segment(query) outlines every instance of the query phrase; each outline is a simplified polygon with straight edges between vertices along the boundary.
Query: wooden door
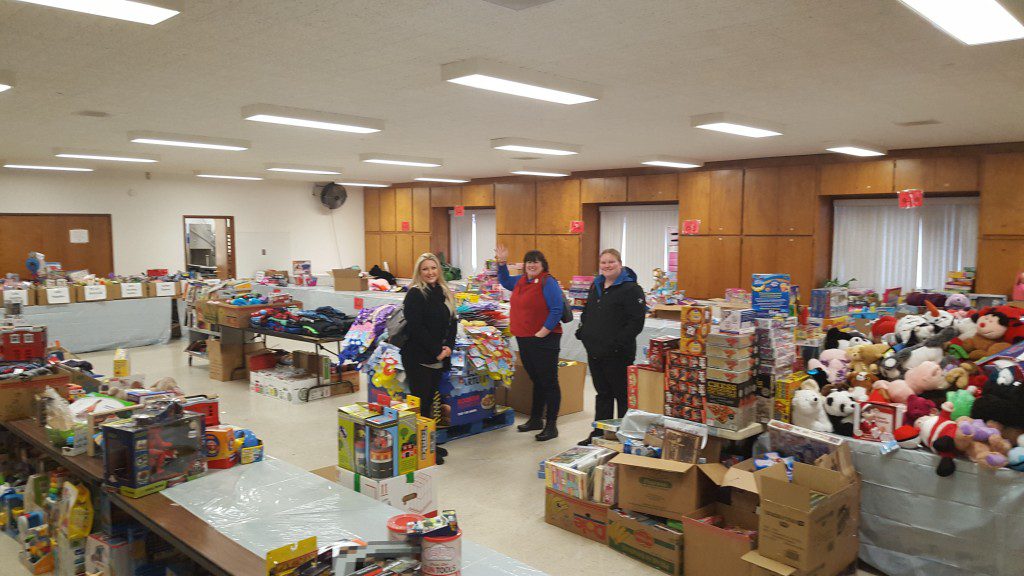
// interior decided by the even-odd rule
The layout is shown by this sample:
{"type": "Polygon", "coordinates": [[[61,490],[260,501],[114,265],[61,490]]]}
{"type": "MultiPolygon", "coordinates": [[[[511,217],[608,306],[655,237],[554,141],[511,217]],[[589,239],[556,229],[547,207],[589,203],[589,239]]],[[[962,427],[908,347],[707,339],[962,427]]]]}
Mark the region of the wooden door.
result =
{"type": "Polygon", "coordinates": [[[1000,154],[985,156],[982,161],[981,194],[979,216],[979,234],[984,235],[1024,235],[1024,220],[1021,215],[1024,198],[1024,154],[1000,154]]]}
{"type": "Polygon", "coordinates": [[[380,260],[379,264],[382,269],[388,269],[397,277],[396,267],[397,261],[396,257],[397,253],[397,249],[396,240],[397,234],[393,233],[382,233],[380,237],[380,260]],[[387,264],[387,268],[384,265],[387,264]]]}
{"type": "Polygon", "coordinates": [[[407,233],[400,233],[396,235],[396,253],[395,262],[392,268],[392,272],[398,277],[405,278],[411,278],[414,266],[416,255],[413,254],[413,234],[407,233]]]}
{"type": "Polygon", "coordinates": [[[780,169],[775,167],[764,168],[746,169],[744,177],[743,210],[743,235],[773,235],[778,233],[780,205],[780,169]]]}
{"type": "Polygon", "coordinates": [[[368,271],[375,265],[382,265],[381,252],[381,233],[377,232],[365,233],[365,258],[363,269],[368,271]]]}
{"type": "Polygon", "coordinates": [[[815,165],[807,166],[788,166],[779,168],[778,207],[776,218],[776,229],[778,234],[799,235],[812,235],[815,231],[815,223],[817,215],[818,201],[817,197],[818,169],[815,165]]]}
{"type": "Polygon", "coordinates": [[[536,234],[566,234],[570,232],[570,222],[576,220],[581,220],[580,187],[580,179],[538,181],[536,188],[536,234]]]}
{"type": "Polygon", "coordinates": [[[678,182],[676,174],[661,174],[659,175],[631,176],[627,178],[627,202],[673,202],[678,201],[678,182]]]}
{"type": "Polygon", "coordinates": [[[895,161],[894,188],[900,190],[915,188],[928,192],[973,192],[979,190],[979,162],[977,157],[967,156],[954,157],[915,159],[899,159],[895,161]]]}
{"type": "Polygon", "coordinates": [[[706,230],[708,234],[737,235],[742,232],[743,182],[743,170],[718,170],[709,172],[709,225],[706,230]]]}
{"type": "Polygon", "coordinates": [[[412,204],[412,188],[399,188],[395,189],[396,221],[397,231],[402,232],[412,232],[413,213],[412,204]]]}
{"type": "MultiPolygon", "coordinates": [[[[29,252],[39,252],[45,255],[47,261],[62,263],[63,269],[69,271],[86,269],[98,276],[105,276],[114,272],[111,218],[110,214],[0,214],[0,270],[4,273],[16,273],[25,278],[30,277],[25,265],[29,252]],[[71,230],[87,230],[88,242],[72,242],[71,230]]],[[[141,272],[137,270],[124,272],[141,272]]],[[[171,263],[165,263],[169,268],[171,263]]]]}
{"type": "Polygon", "coordinates": [[[380,228],[381,232],[394,232],[398,230],[396,207],[396,189],[388,188],[386,189],[381,189],[378,194],[379,198],[380,228]]]}
{"type": "Polygon", "coordinates": [[[750,288],[752,274],[789,274],[793,283],[800,286],[802,295],[807,299],[811,289],[815,287],[814,270],[814,239],[809,236],[750,236],[743,239],[740,272],[741,287],[750,288]]]}
{"type": "Polygon", "coordinates": [[[417,260],[421,254],[432,252],[431,247],[431,234],[415,234],[413,237],[413,259],[417,260]]]}
{"type": "Polygon", "coordinates": [[[509,254],[508,258],[510,263],[521,263],[524,255],[527,251],[537,249],[536,239],[536,235],[516,235],[498,234],[496,238],[497,245],[504,245],[509,249],[509,254]]]}
{"type": "Polygon", "coordinates": [[[679,243],[679,281],[687,296],[695,298],[713,298],[723,296],[726,288],[749,286],[749,281],[741,281],[740,274],[741,246],[741,236],[681,236],[679,243]]]}
{"type": "Polygon", "coordinates": [[[536,230],[536,187],[534,182],[500,182],[495,185],[496,230],[498,234],[534,234],[536,230]]]}
{"type": "Polygon", "coordinates": [[[414,232],[422,232],[429,233],[431,230],[431,194],[429,188],[412,188],[412,228],[414,232]]]}
{"type": "Polygon", "coordinates": [[[888,194],[894,191],[894,162],[889,159],[879,161],[855,162],[822,165],[821,170],[821,179],[820,194],[832,196],[888,194]]]}
{"type": "Polygon", "coordinates": [[[689,220],[701,220],[700,235],[707,235],[710,224],[710,173],[706,171],[680,174],[678,179],[679,211],[680,221],[689,220]]]}
{"type": "Polygon", "coordinates": [[[537,249],[543,253],[548,261],[550,273],[567,289],[571,282],[572,276],[579,274],[580,266],[580,237],[576,235],[536,235],[537,249]]]}
{"type": "Polygon", "coordinates": [[[380,232],[380,196],[378,191],[370,188],[364,188],[364,232],[380,232]]]}
{"type": "Polygon", "coordinates": [[[492,184],[477,184],[473,185],[467,185],[462,187],[462,202],[465,207],[491,207],[495,206],[495,186],[492,184]]]}
{"type": "Polygon", "coordinates": [[[610,177],[608,178],[586,178],[581,180],[581,203],[623,203],[627,202],[627,177],[610,177]]]}
{"type": "Polygon", "coordinates": [[[977,271],[975,291],[979,293],[1011,295],[1018,274],[1024,270],[1024,236],[1018,237],[984,237],[979,240],[977,260],[977,271]]]}
{"type": "Polygon", "coordinates": [[[431,202],[430,203],[431,207],[453,207],[462,204],[462,188],[457,186],[450,186],[446,187],[430,187],[431,202]]]}

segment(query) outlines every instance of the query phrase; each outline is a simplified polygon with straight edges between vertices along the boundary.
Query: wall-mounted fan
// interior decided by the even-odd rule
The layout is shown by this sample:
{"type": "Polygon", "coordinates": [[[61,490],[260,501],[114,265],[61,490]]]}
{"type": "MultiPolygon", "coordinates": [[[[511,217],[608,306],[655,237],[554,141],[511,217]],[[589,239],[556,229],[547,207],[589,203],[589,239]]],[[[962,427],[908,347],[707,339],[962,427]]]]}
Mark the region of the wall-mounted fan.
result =
{"type": "Polygon", "coordinates": [[[320,188],[319,197],[321,203],[329,209],[333,210],[342,206],[347,199],[347,192],[344,187],[335,183],[329,183],[320,188]]]}

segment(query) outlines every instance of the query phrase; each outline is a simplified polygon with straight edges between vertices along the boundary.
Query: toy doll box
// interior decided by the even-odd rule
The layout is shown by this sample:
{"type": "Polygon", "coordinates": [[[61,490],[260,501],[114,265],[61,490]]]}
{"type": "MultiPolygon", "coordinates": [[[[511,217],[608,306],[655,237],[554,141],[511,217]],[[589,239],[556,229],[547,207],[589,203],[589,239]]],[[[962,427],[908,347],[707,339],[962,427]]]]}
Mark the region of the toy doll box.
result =
{"type": "Polygon", "coordinates": [[[104,476],[107,484],[117,489],[123,495],[134,498],[142,497],[206,473],[203,416],[193,412],[185,412],[169,422],[146,425],[133,418],[124,419],[105,423],[102,428],[104,447],[104,476]]]}
{"type": "Polygon", "coordinates": [[[857,403],[854,414],[854,437],[861,440],[881,442],[885,437],[891,437],[896,429],[903,425],[903,416],[906,409],[905,405],[880,402],[865,402],[857,403]]]}

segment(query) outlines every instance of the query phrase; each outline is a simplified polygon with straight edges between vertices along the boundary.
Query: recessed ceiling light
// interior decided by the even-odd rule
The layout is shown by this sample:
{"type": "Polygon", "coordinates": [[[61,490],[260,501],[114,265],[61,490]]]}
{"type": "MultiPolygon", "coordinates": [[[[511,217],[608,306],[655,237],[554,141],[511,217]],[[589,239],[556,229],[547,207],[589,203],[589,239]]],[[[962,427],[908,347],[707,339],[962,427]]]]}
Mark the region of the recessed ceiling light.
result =
{"type": "Polygon", "coordinates": [[[579,154],[581,148],[576,145],[519,138],[500,138],[491,140],[491,148],[510,151],[562,156],[579,154]]]}
{"type": "Polygon", "coordinates": [[[465,179],[446,178],[424,177],[418,177],[413,179],[416,181],[435,182],[446,183],[467,183],[471,180],[465,179]]]}
{"type": "Polygon", "coordinates": [[[255,104],[242,107],[242,117],[247,120],[301,127],[357,133],[369,133],[380,132],[384,127],[384,121],[375,119],[274,105],[266,104],[255,104]]]}
{"type": "Polygon", "coordinates": [[[904,4],[948,34],[968,45],[975,45],[1013,40],[1024,38],[1024,26],[996,0],[899,0],[904,4]]]}
{"type": "Polygon", "coordinates": [[[180,13],[176,2],[169,2],[165,0],[148,0],[143,1],[123,0],[19,0],[28,3],[64,9],[123,20],[152,25],[162,22],[180,13]]]}
{"type": "Polygon", "coordinates": [[[446,81],[477,88],[557,103],[570,105],[594,101],[599,98],[600,90],[594,85],[478,58],[473,58],[442,65],[442,79],[446,81]]]}
{"type": "Polygon", "coordinates": [[[264,179],[260,177],[249,176],[216,174],[200,171],[196,171],[194,176],[202,178],[223,179],[238,180],[259,181],[264,179]]]}
{"type": "Polygon", "coordinates": [[[439,167],[443,165],[442,159],[416,157],[395,155],[391,154],[371,153],[360,154],[360,160],[363,162],[403,166],[424,167],[439,167]]]}
{"type": "Polygon", "coordinates": [[[251,147],[250,141],[235,139],[212,138],[200,136],[141,131],[135,131],[128,134],[129,140],[136,143],[207,149],[234,151],[242,151],[247,150],[251,147]]]}
{"type": "Polygon", "coordinates": [[[883,156],[888,152],[886,150],[876,146],[868,145],[861,143],[848,141],[827,147],[826,150],[833,152],[838,153],[862,157],[883,156]]]}
{"type": "Polygon", "coordinates": [[[340,181],[335,183],[340,185],[347,186],[369,187],[374,188],[384,188],[391,187],[389,183],[378,182],[364,181],[348,181],[342,182],[340,181]]]}
{"type": "Polygon", "coordinates": [[[268,171],[295,173],[303,174],[324,175],[341,175],[340,171],[328,168],[293,164],[282,164],[277,163],[273,164],[266,164],[264,168],[268,171]]]}
{"type": "Polygon", "coordinates": [[[140,163],[154,163],[159,162],[159,157],[147,155],[126,155],[118,153],[61,148],[57,148],[53,150],[55,157],[105,161],[127,162],[140,163]]]}
{"type": "Polygon", "coordinates": [[[512,174],[523,175],[527,175],[549,177],[565,177],[570,175],[570,172],[550,169],[519,169],[511,171],[512,174]]]}
{"type": "Polygon", "coordinates": [[[670,156],[654,156],[647,160],[642,161],[641,164],[654,166],[689,169],[690,168],[697,168],[703,166],[704,162],[670,156]]]}
{"type": "Polygon", "coordinates": [[[13,88],[14,84],[14,74],[9,71],[0,70],[0,92],[4,92],[13,88]]]}
{"type": "Polygon", "coordinates": [[[748,137],[758,138],[782,135],[781,126],[775,126],[768,122],[726,113],[713,113],[691,117],[691,123],[693,127],[748,137]]]}
{"type": "Polygon", "coordinates": [[[94,170],[90,168],[59,166],[40,165],[20,164],[12,164],[4,164],[4,168],[15,169],[35,170],[52,171],[92,172],[94,170]]]}

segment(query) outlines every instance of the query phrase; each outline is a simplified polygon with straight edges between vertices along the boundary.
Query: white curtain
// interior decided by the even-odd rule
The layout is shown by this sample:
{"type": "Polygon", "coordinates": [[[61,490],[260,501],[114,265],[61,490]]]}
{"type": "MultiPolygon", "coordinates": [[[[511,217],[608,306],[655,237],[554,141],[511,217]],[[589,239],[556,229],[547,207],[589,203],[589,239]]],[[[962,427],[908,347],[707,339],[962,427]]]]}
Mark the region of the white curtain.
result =
{"type": "Polygon", "coordinates": [[[610,248],[618,249],[622,253],[624,265],[628,266],[636,272],[639,284],[646,289],[650,289],[654,282],[652,272],[655,267],[668,271],[668,229],[678,227],[678,207],[653,205],[649,206],[609,206],[600,208],[601,217],[600,234],[601,249],[610,248]]]}
{"type": "Polygon", "coordinates": [[[927,198],[923,207],[911,209],[900,209],[895,198],[880,200],[836,200],[834,204],[834,230],[832,264],[832,276],[844,281],[854,278],[853,287],[873,289],[880,292],[888,288],[900,287],[907,291],[915,289],[942,289],[947,272],[974,265],[977,247],[978,207],[976,198],[927,198]]]}
{"type": "Polygon", "coordinates": [[[461,269],[464,277],[479,274],[484,268],[486,260],[492,258],[496,242],[496,214],[493,210],[465,210],[463,216],[459,217],[454,216],[454,211],[449,211],[451,222],[451,250],[449,256],[449,261],[461,269]]]}

